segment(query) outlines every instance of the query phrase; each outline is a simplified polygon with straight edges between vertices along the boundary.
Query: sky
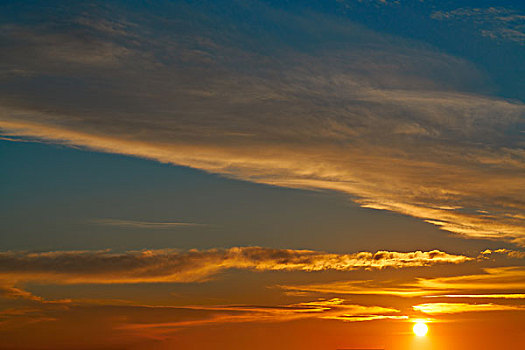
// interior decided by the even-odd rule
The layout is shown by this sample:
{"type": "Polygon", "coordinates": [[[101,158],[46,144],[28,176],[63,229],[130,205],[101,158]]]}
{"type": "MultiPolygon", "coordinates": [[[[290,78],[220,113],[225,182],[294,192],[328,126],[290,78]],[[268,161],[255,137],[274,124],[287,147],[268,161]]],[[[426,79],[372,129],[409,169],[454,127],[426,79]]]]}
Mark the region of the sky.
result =
{"type": "Polygon", "coordinates": [[[525,4],[516,0],[206,0],[73,2],[67,1],[0,1],[0,349],[54,349],[296,349],[315,350],[358,349],[421,350],[520,348],[525,339],[525,4]],[[426,322],[429,332],[420,338],[411,331],[415,322],[426,322]]]}

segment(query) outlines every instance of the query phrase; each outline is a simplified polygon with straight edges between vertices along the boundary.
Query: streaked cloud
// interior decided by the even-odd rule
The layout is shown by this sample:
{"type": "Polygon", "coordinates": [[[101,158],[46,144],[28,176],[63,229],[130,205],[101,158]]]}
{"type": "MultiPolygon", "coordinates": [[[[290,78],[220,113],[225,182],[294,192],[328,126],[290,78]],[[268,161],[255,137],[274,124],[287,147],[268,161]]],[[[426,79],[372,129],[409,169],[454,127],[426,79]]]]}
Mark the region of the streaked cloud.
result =
{"type": "Polygon", "coordinates": [[[440,295],[426,296],[429,298],[462,298],[471,299],[469,298],[478,299],[525,299],[525,294],[513,293],[515,294],[456,294],[440,295]]]}
{"type": "Polygon", "coordinates": [[[3,141],[15,142],[28,143],[43,143],[42,141],[35,139],[20,138],[4,137],[0,137],[0,140],[3,141]]]}
{"type": "Polygon", "coordinates": [[[262,306],[237,305],[229,306],[192,306],[182,307],[179,309],[184,309],[200,311],[205,311],[213,313],[213,317],[194,320],[183,320],[178,322],[148,323],[135,323],[123,325],[121,329],[133,330],[144,329],[155,329],[167,331],[181,327],[196,326],[210,324],[233,323],[260,322],[282,322],[308,318],[334,319],[349,322],[359,322],[385,319],[406,320],[408,316],[400,314],[400,311],[395,309],[377,306],[371,306],[348,304],[342,299],[335,298],[330,300],[320,300],[291,305],[266,307],[262,306]]]}
{"type": "Polygon", "coordinates": [[[413,309],[424,313],[432,315],[445,314],[451,314],[469,312],[501,311],[508,311],[525,310],[524,306],[508,305],[502,305],[489,303],[485,304],[452,303],[427,303],[413,306],[413,309]]]}
{"type": "Polygon", "coordinates": [[[401,284],[396,283],[367,280],[351,280],[349,281],[339,281],[324,283],[317,283],[298,285],[280,285],[279,288],[289,292],[311,292],[324,294],[357,295],[390,295],[404,297],[414,297],[432,294],[425,290],[401,283],[401,284]]]}
{"type": "Polygon", "coordinates": [[[135,228],[163,229],[182,227],[196,227],[207,226],[204,224],[195,223],[187,222],[163,222],[141,221],[132,220],[110,219],[98,219],[93,221],[94,223],[102,225],[135,228]]]}
{"type": "Polygon", "coordinates": [[[3,59],[11,72],[32,72],[4,76],[6,91],[0,103],[0,127],[5,135],[31,137],[93,150],[135,156],[199,169],[249,181],[287,187],[342,191],[364,207],[388,210],[419,218],[448,231],[474,238],[502,239],[525,245],[524,205],[523,201],[525,158],[520,123],[525,112],[524,103],[483,95],[484,77],[472,64],[413,42],[377,33],[350,22],[320,14],[300,15],[255,2],[252,9],[257,15],[259,27],[240,30],[224,25],[224,32],[209,29],[219,23],[238,20],[210,14],[214,21],[183,26],[200,9],[190,6],[179,9],[176,4],[165,9],[166,27],[158,32],[156,14],[123,12],[123,19],[87,16],[84,11],[63,20],[83,34],[59,31],[52,25],[36,28],[22,28],[20,24],[7,25],[2,34],[13,47],[7,47],[3,59]],[[291,37],[277,36],[271,29],[277,26],[291,37]],[[181,26],[189,29],[179,36],[181,26]]]}
{"type": "Polygon", "coordinates": [[[108,251],[63,251],[36,253],[22,252],[0,252],[0,278],[7,281],[28,281],[35,280],[45,283],[51,282],[60,284],[81,283],[137,283],[160,282],[194,282],[206,280],[221,271],[229,269],[244,269],[260,271],[349,271],[357,269],[373,269],[419,267],[445,263],[460,264],[474,259],[466,256],[450,254],[436,250],[427,252],[397,252],[379,251],[375,253],[363,252],[348,254],[332,254],[307,250],[275,249],[255,247],[237,247],[228,249],[215,249],[202,251],[194,250],[183,252],[171,250],[149,250],[115,253],[108,251]]]}
{"type": "Polygon", "coordinates": [[[32,293],[22,289],[8,285],[0,286],[0,297],[8,299],[20,299],[32,301],[34,302],[55,304],[64,303],[70,303],[71,301],[70,299],[52,300],[48,300],[42,297],[34,295],[32,293]]]}
{"type": "Polygon", "coordinates": [[[178,334],[182,329],[206,326],[220,326],[243,323],[268,323],[323,319],[334,319],[346,322],[361,322],[385,319],[396,320],[406,320],[407,316],[393,308],[370,305],[349,304],[343,299],[320,300],[288,305],[196,305],[180,306],[113,303],[106,301],[100,303],[75,301],[71,303],[62,305],[41,303],[33,301],[0,312],[0,334],[4,335],[15,328],[36,326],[41,330],[57,327],[64,329],[81,325],[95,331],[89,342],[98,337],[103,338],[105,347],[115,341],[115,336],[122,345],[121,337],[131,342],[146,339],[165,340],[178,334]],[[112,337],[107,338],[108,327],[112,337]]]}
{"type": "Polygon", "coordinates": [[[488,268],[483,269],[485,273],[445,277],[423,278],[417,278],[413,281],[385,281],[363,280],[337,281],[326,283],[320,283],[301,285],[282,285],[281,288],[287,291],[310,292],[327,294],[386,295],[405,297],[416,297],[420,296],[431,297],[456,297],[451,294],[458,294],[462,291],[468,293],[460,293],[465,297],[475,297],[477,292],[480,297],[493,294],[493,298],[521,299],[522,294],[512,292],[516,290],[520,291],[525,289],[525,267],[519,266],[509,266],[511,267],[488,268]],[[478,291],[494,291],[494,293],[487,293],[479,294],[478,291]],[[508,291],[508,293],[501,293],[501,291],[508,291]]]}
{"type": "Polygon", "coordinates": [[[458,276],[448,277],[442,277],[423,279],[419,279],[415,285],[421,288],[429,290],[505,290],[511,290],[516,289],[521,290],[525,289],[525,267],[521,266],[507,266],[509,267],[489,268],[484,269],[485,274],[478,274],[458,276]]]}
{"type": "Polygon", "coordinates": [[[87,312],[94,312],[102,318],[108,317],[119,321],[112,326],[116,330],[131,331],[145,331],[150,335],[169,334],[175,330],[182,328],[209,325],[217,325],[233,323],[266,322],[284,322],[305,319],[332,319],[347,322],[359,322],[385,319],[398,320],[404,320],[409,319],[407,315],[402,314],[400,310],[390,307],[349,303],[344,299],[338,298],[324,299],[285,305],[245,305],[241,304],[231,305],[150,305],[138,303],[131,300],[91,299],[80,299],[48,300],[21,289],[12,287],[7,287],[0,289],[0,297],[10,299],[19,299],[20,303],[14,304],[12,308],[0,311],[0,332],[19,324],[39,322],[58,321],[72,317],[67,315],[87,312]],[[123,316],[114,318],[115,313],[123,316]]]}
{"type": "Polygon", "coordinates": [[[0,286],[0,297],[10,299],[25,299],[35,301],[43,301],[43,298],[36,296],[29,292],[22,289],[6,285],[7,286],[0,286]]]}
{"type": "Polygon", "coordinates": [[[493,255],[505,255],[511,258],[520,259],[525,259],[525,253],[524,251],[520,251],[505,249],[498,249],[492,250],[488,249],[484,251],[482,251],[480,256],[484,258],[487,258],[493,255]]]}
{"type": "Polygon", "coordinates": [[[345,304],[345,300],[340,298],[334,298],[327,300],[322,299],[311,302],[303,302],[295,305],[298,307],[316,308],[324,313],[318,316],[321,318],[328,319],[333,319],[352,322],[367,321],[382,319],[408,319],[408,316],[404,315],[399,315],[400,311],[395,309],[377,306],[368,306],[349,304],[345,304]]]}

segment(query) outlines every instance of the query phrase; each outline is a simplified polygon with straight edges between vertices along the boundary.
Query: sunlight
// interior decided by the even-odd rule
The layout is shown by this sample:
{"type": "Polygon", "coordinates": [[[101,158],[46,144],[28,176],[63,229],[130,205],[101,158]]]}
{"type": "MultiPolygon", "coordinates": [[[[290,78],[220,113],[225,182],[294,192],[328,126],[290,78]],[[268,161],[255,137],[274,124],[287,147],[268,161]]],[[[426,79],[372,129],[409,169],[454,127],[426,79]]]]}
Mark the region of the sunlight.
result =
{"type": "Polygon", "coordinates": [[[428,327],[425,323],[421,322],[416,322],[413,327],[413,331],[417,337],[418,336],[421,337],[426,335],[428,331],[428,327]]]}

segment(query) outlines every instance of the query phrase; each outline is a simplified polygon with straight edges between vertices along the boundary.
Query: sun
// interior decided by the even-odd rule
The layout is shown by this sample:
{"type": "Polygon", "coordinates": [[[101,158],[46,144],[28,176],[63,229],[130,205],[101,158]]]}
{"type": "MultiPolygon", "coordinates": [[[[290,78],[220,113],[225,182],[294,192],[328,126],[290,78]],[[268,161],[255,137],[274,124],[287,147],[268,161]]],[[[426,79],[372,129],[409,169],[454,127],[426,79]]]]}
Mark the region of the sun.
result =
{"type": "Polygon", "coordinates": [[[425,323],[421,322],[416,322],[413,327],[413,331],[415,334],[416,335],[421,337],[426,335],[428,331],[428,327],[425,323]]]}

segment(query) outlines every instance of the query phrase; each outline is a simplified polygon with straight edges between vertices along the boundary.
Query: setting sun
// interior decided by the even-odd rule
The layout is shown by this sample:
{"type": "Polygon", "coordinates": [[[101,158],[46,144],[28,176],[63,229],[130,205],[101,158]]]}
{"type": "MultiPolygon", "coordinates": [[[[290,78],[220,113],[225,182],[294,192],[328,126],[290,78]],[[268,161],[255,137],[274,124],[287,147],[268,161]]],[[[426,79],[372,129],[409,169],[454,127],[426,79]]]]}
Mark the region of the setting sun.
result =
{"type": "Polygon", "coordinates": [[[414,324],[413,328],[413,332],[418,336],[424,336],[426,335],[428,331],[428,327],[425,323],[421,322],[418,322],[414,324]]]}

